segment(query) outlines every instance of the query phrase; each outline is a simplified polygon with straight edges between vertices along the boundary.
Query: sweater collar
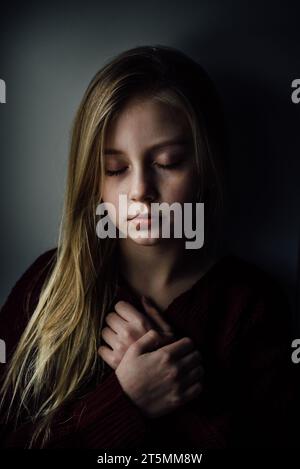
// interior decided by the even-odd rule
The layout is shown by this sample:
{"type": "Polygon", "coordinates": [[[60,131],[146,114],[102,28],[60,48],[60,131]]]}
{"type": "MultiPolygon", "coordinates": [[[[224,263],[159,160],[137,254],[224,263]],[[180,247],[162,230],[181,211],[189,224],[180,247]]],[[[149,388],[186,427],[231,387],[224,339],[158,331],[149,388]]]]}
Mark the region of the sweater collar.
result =
{"type": "MultiPolygon", "coordinates": [[[[165,316],[175,316],[182,313],[185,306],[190,303],[191,299],[199,304],[199,307],[205,308],[208,304],[210,294],[215,287],[223,266],[228,256],[223,256],[216,261],[203,276],[202,276],[189,288],[174,298],[168,306],[162,313],[165,316]]],[[[121,300],[129,302],[140,311],[144,311],[140,296],[136,293],[123,276],[124,275],[119,274],[117,293],[114,304],[121,300]]]]}

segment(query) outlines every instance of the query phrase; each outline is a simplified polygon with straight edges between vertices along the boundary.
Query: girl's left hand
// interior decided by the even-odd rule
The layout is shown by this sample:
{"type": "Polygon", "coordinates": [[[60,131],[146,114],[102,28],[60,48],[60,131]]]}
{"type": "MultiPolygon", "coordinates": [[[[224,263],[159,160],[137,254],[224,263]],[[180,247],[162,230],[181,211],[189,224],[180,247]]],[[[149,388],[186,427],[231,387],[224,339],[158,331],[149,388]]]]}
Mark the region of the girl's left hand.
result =
{"type": "Polygon", "coordinates": [[[107,326],[102,329],[101,336],[110,347],[103,345],[98,348],[98,353],[101,357],[109,366],[115,370],[118,366],[130,345],[138,340],[142,336],[147,333],[150,329],[156,329],[162,335],[162,341],[161,346],[171,342],[175,339],[171,326],[165,321],[158,310],[153,304],[143,296],[142,301],[146,314],[139,312],[133,305],[128,302],[122,301],[117,302],[115,306],[115,311],[107,314],[106,319],[107,326]]]}

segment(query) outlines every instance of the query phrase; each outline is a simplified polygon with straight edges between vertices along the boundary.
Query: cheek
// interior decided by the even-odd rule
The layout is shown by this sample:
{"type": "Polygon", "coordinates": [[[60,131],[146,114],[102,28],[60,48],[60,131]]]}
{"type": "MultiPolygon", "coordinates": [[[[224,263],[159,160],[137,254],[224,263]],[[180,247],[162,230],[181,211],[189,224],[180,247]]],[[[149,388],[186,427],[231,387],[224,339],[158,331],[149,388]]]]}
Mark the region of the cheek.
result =
{"type": "Polygon", "coordinates": [[[165,182],[164,191],[165,196],[162,198],[167,199],[171,202],[188,202],[192,201],[196,191],[198,181],[193,174],[189,171],[177,175],[165,182]]]}
{"type": "MultiPolygon", "coordinates": [[[[119,226],[119,211],[120,213],[119,198],[120,194],[124,194],[124,190],[121,190],[120,185],[117,181],[112,180],[113,178],[104,181],[102,191],[102,201],[106,203],[110,203],[115,208],[108,207],[108,213],[111,214],[112,209],[116,217],[116,226],[119,226]]],[[[120,215],[122,220],[123,221],[127,220],[127,207],[123,208],[120,215]]]]}
{"type": "Polygon", "coordinates": [[[102,201],[106,203],[112,204],[115,208],[117,214],[118,212],[118,192],[114,186],[114,184],[110,184],[109,182],[104,182],[102,190],[102,201]]]}
{"type": "Polygon", "coordinates": [[[115,204],[118,199],[119,189],[118,191],[118,186],[115,182],[110,180],[111,179],[105,179],[102,189],[102,198],[104,202],[108,202],[113,203],[115,204]]]}

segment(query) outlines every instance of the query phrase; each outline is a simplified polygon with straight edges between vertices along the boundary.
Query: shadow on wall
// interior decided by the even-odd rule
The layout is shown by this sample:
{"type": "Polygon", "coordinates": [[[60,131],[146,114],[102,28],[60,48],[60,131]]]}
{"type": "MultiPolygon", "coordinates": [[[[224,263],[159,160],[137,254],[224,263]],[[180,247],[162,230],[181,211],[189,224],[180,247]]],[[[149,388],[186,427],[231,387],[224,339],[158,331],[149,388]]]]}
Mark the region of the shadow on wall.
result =
{"type": "MultiPolygon", "coordinates": [[[[242,40],[240,45],[227,42],[228,56],[217,64],[215,58],[220,55],[213,49],[220,44],[211,42],[203,43],[203,39],[191,38],[178,45],[202,64],[214,81],[222,98],[227,122],[230,147],[228,179],[227,183],[228,199],[227,215],[224,236],[224,242],[229,250],[243,258],[258,265],[279,280],[288,296],[294,315],[295,327],[300,331],[299,303],[297,299],[299,292],[299,258],[299,219],[300,191],[299,187],[300,161],[298,154],[298,133],[300,113],[300,106],[293,103],[291,99],[292,90],[291,85],[293,79],[297,77],[298,53],[296,46],[300,39],[300,30],[297,41],[290,37],[284,41],[281,35],[277,44],[273,44],[274,49],[271,55],[268,46],[255,52],[255,44],[247,44],[253,57],[246,56],[243,62],[244,53],[242,40]],[[289,63],[285,61],[288,53],[289,63]]],[[[216,39],[222,37],[221,33],[216,39]]]]}

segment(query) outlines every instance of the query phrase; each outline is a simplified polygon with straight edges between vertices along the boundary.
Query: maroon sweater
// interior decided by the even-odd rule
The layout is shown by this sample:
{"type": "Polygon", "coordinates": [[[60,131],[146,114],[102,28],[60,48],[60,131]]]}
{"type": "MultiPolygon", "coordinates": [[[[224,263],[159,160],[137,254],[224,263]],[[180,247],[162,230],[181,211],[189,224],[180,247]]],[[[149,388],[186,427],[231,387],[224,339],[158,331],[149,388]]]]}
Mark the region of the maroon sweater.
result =
{"type": "MultiPolygon", "coordinates": [[[[54,448],[151,448],[188,448],[261,447],[289,446],[291,436],[289,432],[294,392],[291,359],[290,311],[284,295],[274,280],[260,269],[233,256],[225,256],[188,290],[177,296],[163,313],[179,337],[190,336],[203,356],[205,371],[203,391],[200,396],[167,415],[154,419],[147,419],[125,393],[112,369],[107,364],[107,373],[103,382],[90,386],[78,397],[64,405],[57,414],[47,448],[54,448]]],[[[0,338],[6,342],[8,362],[28,321],[24,306],[27,291],[34,285],[30,309],[31,313],[38,301],[41,286],[51,267],[55,248],[40,255],[18,281],[11,291],[0,312],[0,338]]],[[[2,424],[0,431],[0,447],[26,447],[34,428],[32,422],[23,422],[15,431],[10,424],[2,424]]],[[[116,302],[121,299],[129,301],[143,311],[140,301],[126,282],[122,278],[116,302]]],[[[4,373],[7,365],[0,363],[0,375],[4,373]]]]}

